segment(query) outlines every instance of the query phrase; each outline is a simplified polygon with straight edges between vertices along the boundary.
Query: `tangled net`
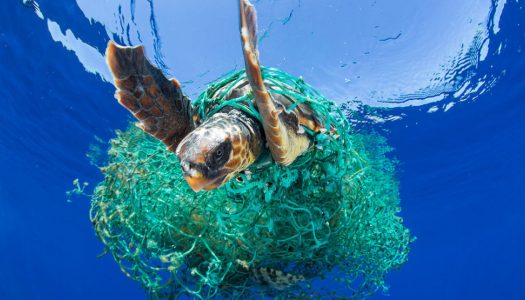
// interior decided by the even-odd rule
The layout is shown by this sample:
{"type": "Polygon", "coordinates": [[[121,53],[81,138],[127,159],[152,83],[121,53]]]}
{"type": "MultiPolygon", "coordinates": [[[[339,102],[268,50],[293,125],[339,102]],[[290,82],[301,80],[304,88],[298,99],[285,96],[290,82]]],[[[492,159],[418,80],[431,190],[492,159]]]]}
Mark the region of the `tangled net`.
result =
{"type": "MultiPolygon", "coordinates": [[[[396,215],[399,211],[398,185],[394,177],[394,164],[384,156],[388,149],[379,136],[351,133],[348,123],[336,105],[323,97],[300,79],[274,69],[264,68],[263,77],[277,87],[271,92],[287,94],[312,107],[325,122],[326,129],[318,133],[309,132],[316,144],[290,166],[283,167],[273,163],[258,163],[217,190],[195,193],[185,183],[177,158],[158,141],[132,126],[111,141],[108,165],[102,169],[106,177],[95,189],[92,200],[91,219],[98,236],[127,276],[141,283],[153,298],[177,298],[184,295],[200,299],[254,297],[263,295],[277,297],[321,298],[334,295],[361,298],[385,287],[384,277],[387,271],[398,267],[406,261],[410,242],[409,232],[402,224],[402,219],[396,215]],[[346,288],[339,292],[329,289],[323,290],[317,282],[321,277],[331,275],[341,280],[346,288]],[[261,279],[262,269],[274,280],[261,279]],[[276,274],[286,277],[288,281],[278,281],[276,274]]],[[[222,99],[235,84],[246,77],[244,70],[229,75],[211,85],[195,102],[199,116],[204,119],[226,106],[233,106],[259,119],[258,113],[251,103],[252,95],[230,100],[222,99]]]]}

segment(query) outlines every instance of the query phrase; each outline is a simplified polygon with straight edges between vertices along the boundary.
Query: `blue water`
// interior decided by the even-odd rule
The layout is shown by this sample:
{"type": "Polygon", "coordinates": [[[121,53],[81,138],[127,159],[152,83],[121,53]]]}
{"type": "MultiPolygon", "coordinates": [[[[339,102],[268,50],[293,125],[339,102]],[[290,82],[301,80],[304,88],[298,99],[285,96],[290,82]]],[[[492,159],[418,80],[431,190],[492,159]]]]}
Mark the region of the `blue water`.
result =
{"type": "MultiPolygon", "coordinates": [[[[416,239],[407,264],[388,275],[389,292],[376,294],[376,299],[524,299],[523,280],[525,276],[525,187],[525,12],[523,1],[462,0],[420,1],[411,0],[381,1],[308,0],[286,1],[260,0],[255,3],[259,12],[262,36],[261,57],[265,65],[278,67],[292,74],[301,75],[324,94],[341,103],[350,103],[351,109],[361,109],[363,105],[384,108],[379,112],[363,112],[358,125],[379,131],[386,135],[399,164],[403,218],[416,239]]],[[[0,125],[0,299],[147,299],[145,292],[122,274],[110,256],[96,257],[104,251],[89,221],[89,199],[81,197],[66,198],[65,191],[71,190],[74,178],[95,185],[103,177],[86,156],[97,139],[107,140],[114,136],[114,130],[125,127],[129,119],[127,112],[116,103],[102,55],[109,38],[128,44],[145,44],[149,57],[168,73],[178,77],[184,83],[186,92],[193,96],[209,81],[242,64],[237,28],[236,1],[217,0],[185,1],[122,0],[108,1],[40,1],[38,10],[13,0],[0,2],[0,125]]]]}

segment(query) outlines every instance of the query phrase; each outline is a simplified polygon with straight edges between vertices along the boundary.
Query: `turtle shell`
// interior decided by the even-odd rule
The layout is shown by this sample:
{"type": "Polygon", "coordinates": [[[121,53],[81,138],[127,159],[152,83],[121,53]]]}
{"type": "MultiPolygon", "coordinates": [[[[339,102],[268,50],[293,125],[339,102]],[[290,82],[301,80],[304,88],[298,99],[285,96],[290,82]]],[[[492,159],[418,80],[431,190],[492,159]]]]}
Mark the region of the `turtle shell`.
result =
{"type": "MultiPolygon", "coordinates": [[[[321,111],[317,113],[315,106],[321,104],[319,100],[321,97],[315,90],[305,83],[302,78],[297,78],[275,68],[263,68],[262,72],[265,83],[270,93],[275,104],[283,111],[285,123],[291,130],[302,133],[304,129],[311,134],[322,131],[326,118],[321,111]]],[[[227,108],[241,110],[261,122],[261,118],[257,109],[245,70],[238,71],[230,73],[211,84],[198,98],[194,103],[195,111],[194,119],[198,125],[212,115],[227,108]]]]}

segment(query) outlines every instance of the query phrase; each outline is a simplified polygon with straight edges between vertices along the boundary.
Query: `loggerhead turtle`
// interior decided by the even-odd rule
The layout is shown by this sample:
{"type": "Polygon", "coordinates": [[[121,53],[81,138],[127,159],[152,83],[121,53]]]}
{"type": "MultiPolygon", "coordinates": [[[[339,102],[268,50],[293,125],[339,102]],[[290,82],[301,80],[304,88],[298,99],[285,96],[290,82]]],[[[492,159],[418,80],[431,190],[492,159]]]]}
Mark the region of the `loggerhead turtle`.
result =
{"type": "Polygon", "coordinates": [[[272,83],[263,79],[258,57],[256,27],[256,10],[249,0],[240,0],[240,31],[247,78],[238,82],[225,98],[225,100],[236,98],[251,93],[261,118],[262,122],[240,110],[227,106],[204,121],[199,119],[189,98],[183,94],[180,83],[175,79],[168,80],[161,71],[150,63],[145,56],[143,46],[129,47],[118,46],[110,40],[106,52],[107,62],[113,75],[117,89],[116,97],[120,104],[129,110],[140,121],[139,126],[146,132],[163,142],[169,150],[175,152],[179,159],[185,179],[194,191],[210,190],[220,186],[254,163],[265,150],[269,149],[274,162],[286,166],[308,150],[312,141],[302,126],[317,133],[322,127],[322,120],[316,116],[311,108],[303,103],[297,105],[294,99],[286,95],[268,92],[275,88],[272,83]]]}

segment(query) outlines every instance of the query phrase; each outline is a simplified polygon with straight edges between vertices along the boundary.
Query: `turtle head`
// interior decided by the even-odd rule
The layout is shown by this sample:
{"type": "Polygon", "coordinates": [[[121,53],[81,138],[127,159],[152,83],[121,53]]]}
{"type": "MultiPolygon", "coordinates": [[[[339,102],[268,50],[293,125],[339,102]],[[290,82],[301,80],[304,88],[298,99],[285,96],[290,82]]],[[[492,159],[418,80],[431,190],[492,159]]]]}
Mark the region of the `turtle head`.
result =
{"type": "Polygon", "coordinates": [[[194,191],[211,190],[220,186],[244,170],[255,161],[261,150],[260,134],[252,129],[249,124],[241,121],[237,118],[239,114],[225,113],[217,113],[185,137],[178,146],[176,150],[185,179],[194,191]]]}

